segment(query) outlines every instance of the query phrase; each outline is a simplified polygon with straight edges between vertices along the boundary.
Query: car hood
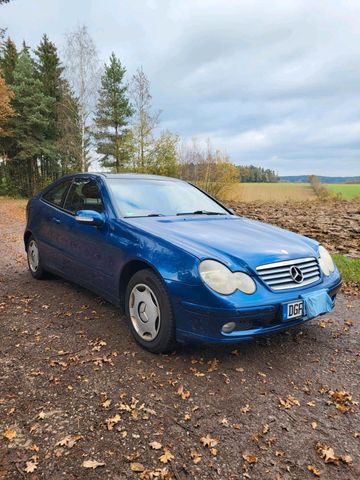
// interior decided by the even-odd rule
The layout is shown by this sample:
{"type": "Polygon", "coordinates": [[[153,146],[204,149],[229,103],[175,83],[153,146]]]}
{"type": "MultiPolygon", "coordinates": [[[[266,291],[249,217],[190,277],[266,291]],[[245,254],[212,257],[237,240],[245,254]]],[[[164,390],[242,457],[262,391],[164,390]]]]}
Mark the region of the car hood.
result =
{"type": "Polygon", "coordinates": [[[302,236],[268,224],[246,218],[231,215],[221,216],[197,216],[193,215],[184,217],[146,217],[126,219],[126,221],[139,228],[170,242],[196,256],[200,259],[209,258],[216,259],[226,264],[231,268],[236,268],[240,266],[247,267],[254,270],[258,265],[291,259],[316,256],[317,242],[302,236]]]}

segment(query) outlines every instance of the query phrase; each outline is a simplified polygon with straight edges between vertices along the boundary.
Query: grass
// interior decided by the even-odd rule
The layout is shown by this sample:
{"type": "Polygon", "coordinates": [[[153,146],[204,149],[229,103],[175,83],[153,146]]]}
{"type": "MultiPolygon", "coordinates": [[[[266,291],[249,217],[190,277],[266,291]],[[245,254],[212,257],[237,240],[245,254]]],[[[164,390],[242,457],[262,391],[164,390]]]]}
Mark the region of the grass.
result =
{"type": "Polygon", "coordinates": [[[310,184],[306,183],[287,183],[237,183],[230,185],[223,190],[220,195],[223,201],[245,202],[262,201],[276,202],[293,201],[304,201],[308,200],[313,201],[317,198],[310,184]]]}
{"type": "Polygon", "coordinates": [[[349,257],[339,254],[332,254],[333,259],[335,262],[345,282],[360,285],[360,258],[353,258],[349,257]]]}
{"type": "Polygon", "coordinates": [[[341,194],[341,198],[348,200],[350,200],[358,196],[360,197],[360,184],[325,184],[325,187],[330,191],[335,194],[341,194]]]}

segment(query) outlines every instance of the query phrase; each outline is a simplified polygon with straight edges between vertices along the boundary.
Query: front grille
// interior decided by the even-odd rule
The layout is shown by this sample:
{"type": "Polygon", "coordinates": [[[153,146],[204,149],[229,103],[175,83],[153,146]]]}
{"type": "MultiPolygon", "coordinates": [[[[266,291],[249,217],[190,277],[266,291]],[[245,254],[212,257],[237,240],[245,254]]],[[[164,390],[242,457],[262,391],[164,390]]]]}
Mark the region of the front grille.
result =
{"type": "Polygon", "coordinates": [[[256,269],[259,276],[272,290],[281,290],[302,287],[314,283],[320,279],[320,270],[316,258],[310,257],[267,264],[259,266],[256,269]],[[295,281],[291,273],[291,267],[296,267],[302,272],[303,279],[300,283],[295,281]]]}

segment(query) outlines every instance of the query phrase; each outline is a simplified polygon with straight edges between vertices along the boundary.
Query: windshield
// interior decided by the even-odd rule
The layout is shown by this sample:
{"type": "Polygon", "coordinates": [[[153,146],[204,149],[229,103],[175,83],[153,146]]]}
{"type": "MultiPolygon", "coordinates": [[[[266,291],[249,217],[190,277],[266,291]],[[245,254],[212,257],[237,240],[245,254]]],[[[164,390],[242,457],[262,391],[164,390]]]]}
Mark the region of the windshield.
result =
{"type": "Polygon", "coordinates": [[[169,180],[137,179],[106,179],[107,184],[109,185],[113,200],[121,216],[128,217],[157,216],[161,216],[194,214],[223,215],[229,213],[214,201],[196,188],[184,182],[178,182],[169,180]]]}

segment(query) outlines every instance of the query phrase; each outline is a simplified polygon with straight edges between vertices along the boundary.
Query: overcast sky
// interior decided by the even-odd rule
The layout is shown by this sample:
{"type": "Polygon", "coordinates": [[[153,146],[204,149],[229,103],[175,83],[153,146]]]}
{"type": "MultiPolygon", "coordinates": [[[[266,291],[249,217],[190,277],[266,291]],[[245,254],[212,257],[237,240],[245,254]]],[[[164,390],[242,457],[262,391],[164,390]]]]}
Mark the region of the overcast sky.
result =
{"type": "Polygon", "coordinates": [[[28,45],[35,48],[44,32],[61,48],[65,40],[65,34],[82,24],[87,25],[99,51],[102,64],[113,50],[126,67],[129,78],[141,64],[151,81],[154,105],[163,110],[161,125],[186,139],[197,137],[200,141],[210,138],[213,145],[226,151],[235,163],[252,164],[274,169],[281,174],[360,175],[360,0],[354,0],[63,0],[12,0],[10,4],[0,7],[0,26],[7,27],[9,34],[19,45],[24,38],[28,45]]]}

